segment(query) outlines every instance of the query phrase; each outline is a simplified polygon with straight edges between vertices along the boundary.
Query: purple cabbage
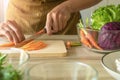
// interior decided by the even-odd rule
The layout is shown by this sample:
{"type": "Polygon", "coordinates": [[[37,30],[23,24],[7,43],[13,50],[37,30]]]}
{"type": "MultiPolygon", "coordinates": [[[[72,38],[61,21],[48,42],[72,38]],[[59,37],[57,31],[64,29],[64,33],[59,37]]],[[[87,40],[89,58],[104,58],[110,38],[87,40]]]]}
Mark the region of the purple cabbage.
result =
{"type": "Polygon", "coordinates": [[[108,22],[110,23],[106,23],[101,29],[102,31],[105,30],[120,30],[120,22],[108,22]]]}
{"type": "Polygon", "coordinates": [[[110,23],[106,23],[101,29],[98,36],[98,43],[100,47],[106,50],[111,50],[120,49],[120,22],[108,22],[110,23]]]}

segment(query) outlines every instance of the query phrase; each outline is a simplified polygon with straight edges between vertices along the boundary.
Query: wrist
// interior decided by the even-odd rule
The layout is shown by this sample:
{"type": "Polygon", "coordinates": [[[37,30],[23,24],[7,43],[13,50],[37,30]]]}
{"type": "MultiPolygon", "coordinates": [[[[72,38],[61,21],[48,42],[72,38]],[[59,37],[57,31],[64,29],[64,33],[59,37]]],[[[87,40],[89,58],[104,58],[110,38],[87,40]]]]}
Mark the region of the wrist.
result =
{"type": "Polygon", "coordinates": [[[69,13],[73,13],[74,11],[72,9],[72,3],[68,0],[64,2],[60,5],[63,5],[65,10],[69,12],[69,13]]]}

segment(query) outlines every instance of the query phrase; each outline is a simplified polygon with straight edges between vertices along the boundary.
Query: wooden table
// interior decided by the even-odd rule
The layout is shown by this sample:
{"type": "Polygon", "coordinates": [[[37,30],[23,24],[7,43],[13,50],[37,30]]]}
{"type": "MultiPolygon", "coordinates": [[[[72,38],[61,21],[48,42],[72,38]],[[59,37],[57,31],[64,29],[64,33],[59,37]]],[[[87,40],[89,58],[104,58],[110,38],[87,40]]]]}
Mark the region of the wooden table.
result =
{"type": "MultiPolygon", "coordinates": [[[[68,50],[68,55],[62,59],[69,59],[83,62],[84,63],[88,64],[94,67],[98,71],[99,79],[100,80],[114,80],[105,70],[102,66],[101,63],[101,57],[105,54],[102,54],[90,51],[91,50],[85,49],[85,48],[81,46],[76,46],[78,47],[72,47],[69,49],[68,50]]],[[[48,36],[44,35],[46,36],[43,36],[39,39],[61,39],[65,41],[71,40],[69,41],[76,41],[74,42],[78,41],[78,36],[74,35],[61,35],[57,36],[59,35],[48,36]]],[[[32,58],[29,59],[33,62],[34,62],[34,59],[32,58]]]]}

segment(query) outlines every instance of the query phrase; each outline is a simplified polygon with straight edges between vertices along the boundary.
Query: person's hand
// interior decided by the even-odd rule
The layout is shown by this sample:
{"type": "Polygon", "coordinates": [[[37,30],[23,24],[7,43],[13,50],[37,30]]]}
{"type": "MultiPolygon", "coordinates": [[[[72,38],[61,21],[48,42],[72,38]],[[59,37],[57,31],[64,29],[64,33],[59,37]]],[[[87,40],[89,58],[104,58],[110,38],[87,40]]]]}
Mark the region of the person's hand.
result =
{"type": "Polygon", "coordinates": [[[15,21],[7,21],[0,24],[0,35],[4,36],[10,41],[15,43],[15,44],[20,42],[24,40],[25,39],[24,34],[23,34],[21,29],[17,24],[15,21]]]}
{"type": "Polygon", "coordinates": [[[70,15],[71,14],[66,6],[67,5],[61,4],[59,5],[54,8],[47,14],[47,18],[45,27],[47,31],[47,34],[58,33],[56,32],[62,31],[65,27],[67,23],[68,19],[69,21],[70,15]]]}

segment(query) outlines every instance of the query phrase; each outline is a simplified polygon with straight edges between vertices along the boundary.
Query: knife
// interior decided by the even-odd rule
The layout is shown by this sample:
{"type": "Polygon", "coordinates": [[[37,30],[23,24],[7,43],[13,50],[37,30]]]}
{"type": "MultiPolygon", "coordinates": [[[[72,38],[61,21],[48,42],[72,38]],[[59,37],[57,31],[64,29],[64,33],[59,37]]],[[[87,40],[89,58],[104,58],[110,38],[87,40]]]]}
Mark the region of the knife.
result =
{"type": "Polygon", "coordinates": [[[41,36],[42,34],[46,33],[46,29],[44,27],[43,29],[36,33],[32,35],[23,41],[19,43],[18,43],[14,46],[17,47],[17,48],[22,46],[37,38],[41,36]]]}

